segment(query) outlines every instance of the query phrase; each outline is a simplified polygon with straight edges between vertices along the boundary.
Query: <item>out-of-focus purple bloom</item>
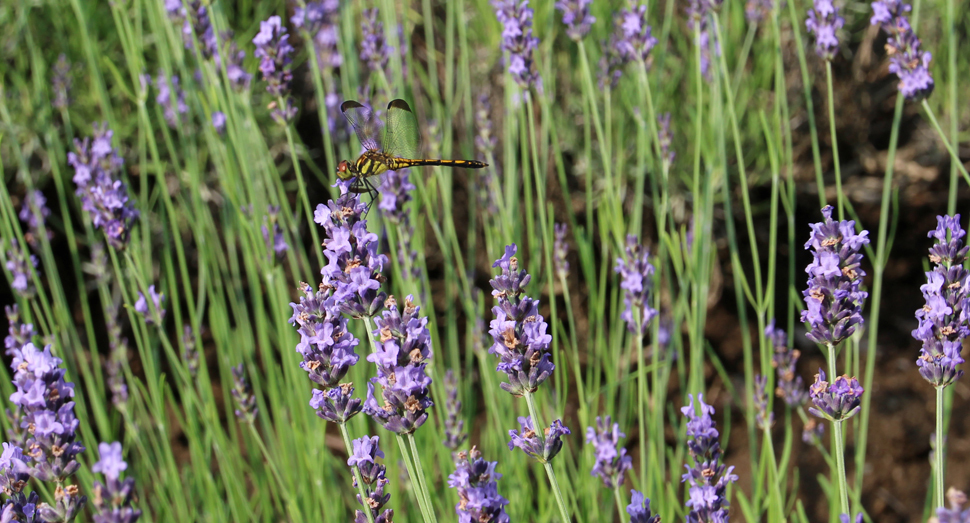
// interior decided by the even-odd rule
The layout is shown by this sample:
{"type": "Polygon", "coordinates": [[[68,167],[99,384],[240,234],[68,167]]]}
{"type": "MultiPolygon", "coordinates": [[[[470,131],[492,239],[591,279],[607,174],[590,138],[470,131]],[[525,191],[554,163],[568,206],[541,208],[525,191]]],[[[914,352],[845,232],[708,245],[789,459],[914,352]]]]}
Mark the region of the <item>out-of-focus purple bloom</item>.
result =
{"type": "MultiPolygon", "coordinates": [[[[236,89],[248,89],[253,75],[244,68],[243,63],[246,54],[245,51],[239,50],[236,42],[232,40],[232,32],[223,34],[222,40],[229,43],[223,47],[225,47],[224,53],[227,58],[225,65],[226,69],[226,74],[232,86],[236,89]]],[[[217,67],[221,64],[220,58],[217,55],[216,60],[217,67]]]]}
{"type": "Polygon", "coordinates": [[[326,288],[322,287],[314,293],[308,284],[303,283],[300,288],[304,294],[298,303],[291,303],[293,314],[289,321],[298,327],[300,341],[295,348],[303,357],[300,367],[309,374],[309,379],[327,389],[336,387],[359,358],[354,349],[360,343],[347,328],[348,319],[341,315],[326,288]]]}
{"type": "Polygon", "coordinates": [[[407,205],[412,199],[411,192],[416,188],[409,180],[409,169],[401,169],[393,171],[389,171],[384,175],[384,179],[380,187],[380,201],[377,207],[383,212],[383,216],[388,219],[391,223],[399,225],[407,221],[409,210],[407,205]]]}
{"type": "Polygon", "coordinates": [[[112,132],[105,124],[94,128],[94,139],[86,138],[82,141],[75,138],[75,152],[68,153],[68,162],[75,170],[73,180],[77,187],[76,194],[80,197],[83,210],[89,214],[95,227],[103,230],[110,244],[117,249],[123,248],[128,242],[131,226],[140,214],[130,203],[125,185],[116,178],[123,162],[117,152],[111,145],[112,132]]]}
{"type": "Polygon", "coordinates": [[[240,364],[231,368],[233,383],[231,393],[238,407],[235,411],[235,416],[245,423],[253,423],[258,412],[258,408],[256,404],[256,399],[251,386],[245,376],[244,364],[240,364]]]}
{"type": "Polygon", "coordinates": [[[661,160],[669,166],[672,164],[675,158],[676,154],[671,147],[673,136],[670,128],[671,114],[667,112],[657,116],[657,120],[659,125],[658,132],[658,138],[661,151],[661,160]]]}
{"type": "Polygon", "coordinates": [[[825,425],[810,417],[804,424],[802,436],[802,441],[807,444],[816,445],[820,445],[825,431],[825,425]]]}
{"type": "MultiPolygon", "coordinates": [[[[721,0],[690,0],[687,11],[689,29],[697,32],[697,44],[700,48],[700,62],[699,66],[703,77],[708,81],[712,81],[711,61],[712,57],[711,50],[711,37],[709,23],[709,14],[712,9],[716,9],[721,5],[721,0]]],[[[720,57],[721,51],[720,42],[715,39],[713,43],[715,54],[720,57]]]]}
{"type": "Polygon", "coordinates": [[[921,42],[914,32],[906,15],[912,7],[899,0],[872,1],[873,15],[870,20],[870,25],[879,25],[889,36],[886,45],[887,53],[890,57],[889,71],[897,75],[899,79],[898,89],[908,100],[919,101],[929,96],[934,88],[934,82],[928,67],[933,56],[929,52],[920,50],[921,42]]]}
{"type": "Polygon", "coordinates": [[[368,206],[360,201],[360,196],[348,191],[350,182],[337,181],[342,195],[335,200],[330,200],[327,205],[318,205],[314,214],[314,221],[325,229],[324,254],[329,263],[321,270],[324,285],[335,288],[333,298],[340,311],[355,319],[373,316],[378,313],[388,295],[380,290],[385,279],[382,274],[383,268],[387,261],[386,255],[378,254],[378,236],[367,230],[367,222],[362,216],[368,206]]]}
{"type": "Polygon", "coordinates": [[[759,22],[767,18],[774,7],[774,3],[773,0],[747,0],[745,12],[746,18],[749,22],[759,22]]]}
{"type": "Polygon", "coordinates": [[[555,368],[549,349],[552,338],[547,332],[548,325],[538,311],[538,301],[524,294],[525,287],[531,278],[524,269],[520,270],[516,256],[517,246],[513,244],[506,247],[504,255],[492,265],[503,271],[489,282],[493,289],[492,294],[499,302],[492,310],[495,318],[491,321],[489,333],[495,341],[488,351],[500,357],[496,370],[506,373],[509,382],[500,384],[502,389],[516,396],[536,391],[539,385],[551,375],[555,368]]]}
{"type": "Polygon", "coordinates": [[[10,244],[10,248],[0,254],[0,260],[4,260],[6,269],[11,273],[10,287],[22,296],[29,296],[33,294],[32,279],[38,263],[37,256],[28,253],[20,248],[16,239],[11,237],[10,244]]]}
{"type": "MultiPolygon", "coordinates": [[[[393,516],[393,509],[381,510],[390,498],[390,493],[385,494],[384,490],[387,483],[385,466],[376,462],[377,457],[384,458],[384,453],[379,449],[379,436],[368,437],[366,436],[352,441],[353,453],[349,458],[347,464],[352,467],[358,467],[362,478],[366,499],[361,499],[359,493],[357,499],[365,510],[370,510],[375,523],[390,523],[393,516]]],[[[357,509],[355,517],[355,523],[363,523],[368,521],[365,513],[357,509]]],[[[354,476],[354,486],[357,487],[357,480],[354,476]]]]}
{"type": "Polygon", "coordinates": [[[141,511],[132,507],[132,503],[135,501],[134,482],[133,478],[120,479],[121,473],[127,469],[127,463],[123,460],[121,442],[99,443],[100,460],[92,466],[92,471],[104,474],[106,480],[103,484],[98,481],[94,482],[94,493],[92,501],[94,514],[93,519],[94,523],[135,523],[140,517],[141,511]]]}
{"type": "Polygon", "coordinates": [[[952,216],[937,216],[938,226],[927,235],[937,240],[930,250],[930,261],[934,264],[933,271],[925,273],[928,282],[920,287],[926,304],[915,313],[920,325],[912,332],[913,337],[923,342],[917,364],[921,375],[936,387],[945,387],[964,374],[956,366],[965,362],[961,355],[962,341],[970,332],[967,323],[970,318],[970,272],[963,267],[970,247],[964,245],[965,232],[960,225],[960,214],[952,216]]]}
{"type": "Polygon", "coordinates": [[[861,400],[864,390],[855,377],[851,378],[845,375],[837,377],[833,383],[828,383],[824,371],[820,368],[815,381],[810,388],[810,395],[815,408],[808,408],[809,412],[819,417],[834,421],[840,421],[851,418],[861,409],[861,400]]]}
{"type": "Polygon", "coordinates": [[[156,102],[162,107],[165,119],[170,128],[174,128],[178,126],[180,121],[183,122],[188,111],[188,107],[185,102],[185,94],[180,85],[179,77],[175,75],[168,77],[160,70],[155,79],[155,86],[158,91],[156,98],[156,102]]]}
{"type": "Polygon", "coordinates": [[[615,22],[615,38],[612,44],[625,63],[644,61],[648,69],[652,61],[651,52],[658,42],[656,38],[652,36],[652,28],[647,22],[646,5],[640,5],[634,0],[629,0],[628,9],[621,10],[615,22]]]}
{"type": "Polygon", "coordinates": [[[262,233],[267,250],[272,249],[277,257],[281,258],[289,248],[284,236],[283,231],[278,222],[278,215],[280,207],[271,205],[268,209],[264,224],[262,226],[262,233]]]}
{"type": "Polygon", "coordinates": [[[307,2],[305,6],[296,8],[290,20],[294,27],[305,29],[312,39],[319,66],[323,68],[335,68],[342,65],[342,57],[337,47],[339,40],[338,28],[340,0],[323,0],[319,1],[307,2]]]}
{"type": "Polygon", "coordinates": [[[431,378],[425,373],[428,362],[432,356],[431,338],[426,317],[419,317],[420,307],[413,304],[413,297],[409,295],[405,300],[403,314],[392,297],[388,298],[382,317],[375,318],[376,327],[374,334],[378,339],[375,352],[367,356],[367,360],[377,365],[377,376],[368,382],[368,392],[363,411],[388,430],[400,434],[411,434],[428,419],[427,410],[434,404],[430,397],[431,378]],[[380,385],[383,404],[379,404],[374,394],[375,385],[380,385]]]}
{"type": "Polygon", "coordinates": [[[838,53],[839,41],[836,33],[844,24],[844,19],[839,15],[838,10],[834,5],[832,0],[814,0],[813,8],[808,10],[806,25],[808,32],[815,35],[816,44],[815,49],[818,56],[826,60],[831,60],[838,53]]]}
{"type": "Polygon", "coordinates": [[[112,303],[105,309],[105,323],[108,336],[109,346],[108,357],[105,363],[106,371],[106,383],[112,395],[112,404],[121,411],[125,410],[128,397],[128,391],[125,378],[124,371],[128,361],[127,353],[128,349],[127,340],[121,333],[121,328],[117,320],[117,307],[112,303]]]}
{"type": "Polygon", "coordinates": [[[555,8],[563,12],[562,23],[567,26],[566,33],[571,39],[578,41],[583,39],[589,32],[596,19],[589,13],[592,0],[557,0],[555,3],[555,8]]]}
{"type": "Polygon", "coordinates": [[[839,519],[840,517],[840,523],[863,523],[864,519],[862,513],[857,513],[856,517],[854,518],[847,514],[840,514],[839,519]]]}
{"type": "Polygon", "coordinates": [[[273,111],[273,116],[279,123],[285,123],[291,120],[296,114],[296,109],[292,105],[289,97],[292,74],[290,67],[292,59],[291,55],[294,49],[289,42],[289,36],[279,16],[272,16],[261,22],[259,33],[253,38],[253,43],[256,47],[254,54],[260,61],[259,69],[264,79],[267,83],[267,90],[272,96],[283,98],[283,107],[277,106],[273,111]]]}
{"type": "Polygon", "coordinates": [[[563,279],[567,277],[569,272],[569,264],[567,260],[567,256],[569,251],[569,245],[566,241],[566,236],[568,232],[567,224],[557,222],[554,226],[554,239],[553,260],[555,271],[558,277],[563,279]]]}
{"type": "Polygon", "coordinates": [[[970,507],[964,509],[963,507],[968,503],[967,495],[963,492],[951,487],[947,491],[947,499],[950,504],[950,508],[940,507],[936,508],[936,513],[939,523],[970,523],[970,507]]]}
{"type": "Polygon", "coordinates": [[[510,502],[498,493],[497,482],[503,475],[494,471],[498,463],[484,460],[477,448],[473,447],[470,451],[457,453],[455,463],[456,471],[449,475],[448,487],[457,489],[459,501],[455,508],[459,523],[508,523],[510,519],[503,508],[510,502]]]}
{"type": "Polygon", "coordinates": [[[775,392],[776,396],[782,398],[788,406],[795,408],[802,406],[808,399],[808,392],[801,377],[797,375],[795,370],[797,362],[800,357],[800,351],[789,348],[786,333],[781,329],[775,328],[775,321],[773,318],[765,330],[765,335],[772,344],[774,353],[771,365],[776,369],[777,379],[775,392]]]}
{"type": "Polygon", "coordinates": [[[642,493],[636,490],[631,490],[631,503],[625,508],[630,518],[630,523],[660,523],[660,514],[653,515],[650,508],[650,499],[645,497],[642,493]]]}
{"type": "Polygon", "coordinates": [[[646,332],[650,321],[657,315],[657,311],[651,305],[654,269],[649,260],[649,250],[639,244],[636,235],[627,235],[626,256],[616,258],[615,272],[621,275],[621,286],[623,290],[625,309],[620,317],[627,323],[629,332],[646,332]]]}
{"type": "MultiPolygon", "coordinates": [[[[80,510],[86,498],[79,496],[77,486],[63,484],[80,466],[76,456],[86,448],[75,438],[79,422],[74,413],[74,384],[63,380],[66,370],[61,367],[62,360],[52,355],[50,344],[40,351],[32,342],[7,351],[12,357],[13,383],[16,389],[9,399],[18,411],[21,428],[25,429],[23,445],[28,451],[17,473],[26,473],[40,481],[56,483],[54,507],[43,503],[36,507],[43,521],[71,521],[80,510]]],[[[5,446],[4,458],[10,448],[5,446]]]]}
{"type": "Polygon", "coordinates": [[[21,347],[30,342],[36,335],[33,324],[20,322],[19,311],[19,307],[16,304],[4,307],[5,314],[8,322],[8,333],[4,340],[6,355],[13,357],[20,353],[21,347]]]}
{"type": "Polygon", "coordinates": [[[757,374],[755,378],[754,402],[756,410],[756,423],[758,427],[763,430],[768,429],[774,424],[774,414],[768,411],[767,381],[767,376],[757,374]]]}
{"type": "Polygon", "coordinates": [[[51,102],[52,106],[61,110],[66,109],[70,104],[72,100],[70,91],[72,86],[71,65],[68,61],[66,55],[62,52],[53,66],[52,83],[53,98],[51,102]]]}
{"type": "Polygon", "coordinates": [[[162,302],[165,294],[156,292],[154,284],[148,287],[150,297],[154,306],[153,309],[149,307],[148,302],[144,294],[140,290],[138,293],[138,298],[133,309],[145,318],[146,324],[155,324],[160,325],[164,320],[166,311],[162,306],[162,302]]]}
{"type": "Polygon", "coordinates": [[[458,397],[458,383],[454,372],[450,368],[446,372],[443,383],[447,394],[447,398],[444,406],[446,414],[444,425],[445,440],[442,442],[445,447],[453,451],[457,449],[467,439],[468,435],[464,431],[464,421],[462,418],[462,404],[458,397]]]}
{"type": "Polygon", "coordinates": [[[183,357],[184,357],[187,369],[193,378],[197,375],[199,364],[199,356],[196,347],[196,343],[195,336],[190,325],[184,325],[182,340],[185,348],[184,349],[183,357]]]}
{"type": "Polygon", "coordinates": [[[208,59],[218,55],[216,38],[207,9],[201,0],[188,0],[186,3],[188,7],[187,12],[185,8],[176,9],[174,4],[169,12],[172,18],[183,21],[182,36],[185,48],[189,50],[194,49],[194,38],[197,38],[201,46],[201,51],[203,58],[208,59]]]}
{"type": "Polygon", "coordinates": [[[32,247],[37,248],[42,234],[50,239],[53,234],[46,227],[45,223],[47,218],[51,212],[46,203],[46,198],[40,190],[27,192],[18,215],[21,221],[27,224],[29,230],[25,235],[25,239],[32,247]]]}
{"type": "Polygon", "coordinates": [[[591,472],[591,476],[599,476],[603,481],[605,487],[610,488],[618,487],[623,484],[625,471],[632,469],[632,458],[628,456],[625,448],[617,448],[620,439],[627,436],[619,430],[619,423],[613,423],[609,415],[604,418],[596,417],[597,428],[587,426],[586,437],[586,443],[593,443],[595,454],[595,463],[591,472]]]}
{"type": "Polygon", "coordinates": [[[362,29],[363,37],[361,43],[360,60],[366,63],[370,71],[381,71],[386,73],[391,50],[388,46],[384,32],[383,23],[378,20],[379,12],[377,8],[363,10],[363,18],[362,29]]]}
{"type": "Polygon", "coordinates": [[[539,39],[533,36],[532,30],[533,18],[533,10],[528,7],[528,0],[491,0],[497,19],[503,24],[502,43],[502,49],[510,54],[507,55],[509,72],[515,80],[524,90],[534,86],[538,91],[542,92],[542,83],[532,54],[539,44],[539,39]]]}
{"type": "Polygon", "coordinates": [[[732,472],[734,467],[727,467],[720,462],[722,453],[718,442],[719,434],[711,417],[714,413],[713,407],[703,402],[703,394],[698,394],[697,398],[700,409],[700,415],[696,414],[693,395],[689,395],[689,404],[681,409],[687,420],[687,438],[694,438],[687,441],[689,454],[693,457],[694,466],[684,464],[688,471],[682,477],[682,481],[690,483],[689,496],[686,506],[690,509],[686,517],[687,523],[696,523],[718,521],[727,521],[728,511],[728,503],[725,494],[728,484],[739,479],[732,472]]]}
{"type": "Polygon", "coordinates": [[[542,436],[535,431],[533,421],[531,417],[519,417],[518,421],[521,429],[521,434],[515,430],[509,430],[510,441],[508,445],[510,451],[517,447],[541,463],[550,462],[561,450],[563,445],[562,436],[570,434],[570,430],[558,419],[553,421],[549,428],[544,428],[542,436]]]}
{"type": "MultiPolygon", "coordinates": [[[[497,143],[497,138],[493,133],[493,123],[491,113],[491,107],[488,94],[484,92],[477,97],[475,104],[475,120],[477,128],[475,139],[475,147],[476,155],[480,160],[495,164],[489,161],[497,143]]],[[[496,192],[499,190],[495,182],[494,165],[480,171],[475,171],[476,189],[479,204],[485,216],[494,216],[499,212],[496,200],[496,192]]]]}
{"type": "Polygon", "coordinates": [[[803,293],[807,309],[801,312],[801,321],[809,323],[811,328],[806,337],[817,343],[836,346],[852,335],[864,322],[861,312],[864,300],[869,294],[859,289],[865,273],[860,267],[863,256],[860,252],[862,246],[869,243],[867,230],[856,235],[854,221],[834,221],[831,217],[833,206],[827,206],[821,210],[825,221],[811,225],[812,235],[805,245],[805,249],[813,249],[813,260],[806,269],[809,276],[808,287],[803,293]]]}
{"type": "Polygon", "coordinates": [[[221,136],[224,132],[227,119],[225,114],[220,111],[214,111],[211,116],[211,122],[214,128],[221,136]]]}

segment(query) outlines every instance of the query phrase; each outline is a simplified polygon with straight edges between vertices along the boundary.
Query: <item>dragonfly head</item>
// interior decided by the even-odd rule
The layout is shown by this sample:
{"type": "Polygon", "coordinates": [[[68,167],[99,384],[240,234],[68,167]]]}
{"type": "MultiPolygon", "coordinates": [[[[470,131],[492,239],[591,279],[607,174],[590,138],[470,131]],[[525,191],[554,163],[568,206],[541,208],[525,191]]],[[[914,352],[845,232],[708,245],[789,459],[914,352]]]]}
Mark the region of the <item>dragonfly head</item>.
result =
{"type": "Polygon", "coordinates": [[[342,180],[349,180],[355,176],[352,171],[351,164],[347,160],[343,160],[338,164],[337,173],[338,178],[342,180]]]}

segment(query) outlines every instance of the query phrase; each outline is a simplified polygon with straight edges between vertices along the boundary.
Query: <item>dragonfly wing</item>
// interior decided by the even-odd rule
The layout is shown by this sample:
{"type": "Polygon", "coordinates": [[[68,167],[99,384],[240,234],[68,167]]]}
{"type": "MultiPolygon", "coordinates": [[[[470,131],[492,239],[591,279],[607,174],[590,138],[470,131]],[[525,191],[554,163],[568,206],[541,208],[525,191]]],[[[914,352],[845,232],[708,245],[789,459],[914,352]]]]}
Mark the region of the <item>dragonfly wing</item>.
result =
{"type": "Polygon", "coordinates": [[[380,137],[382,126],[380,119],[376,117],[373,111],[369,108],[353,100],[347,100],[340,105],[341,111],[354,129],[359,139],[362,146],[365,150],[378,150],[380,137]]]}
{"type": "Polygon", "coordinates": [[[415,158],[417,154],[419,134],[415,117],[408,104],[403,100],[397,99],[389,102],[386,114],[386,129],[384,137],[383,151],[395,157],[410,159],[415,158]]]}

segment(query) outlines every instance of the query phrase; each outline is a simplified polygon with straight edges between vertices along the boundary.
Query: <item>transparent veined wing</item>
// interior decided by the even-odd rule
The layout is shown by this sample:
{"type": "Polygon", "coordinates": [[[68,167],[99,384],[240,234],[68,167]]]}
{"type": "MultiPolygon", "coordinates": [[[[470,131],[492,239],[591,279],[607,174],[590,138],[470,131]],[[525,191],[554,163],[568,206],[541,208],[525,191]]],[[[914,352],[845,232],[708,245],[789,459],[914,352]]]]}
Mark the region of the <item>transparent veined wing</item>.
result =
{"type": "Polygon", "coordinates": [[[380,136],[383,127],[379,118],[377,118],[372,110],[356,101],[348,100],[341,104],[340,109],[355,131],[362,146],[366,150],[379,150],[380,136]]]}
{"type": "Polygon", "coordinates": [[[410,159],[416,158],[419,140],[419,136],[416,118],[405,100],[397,99],[389,102],[385,117],[386,121],[383,151],[395,157],[410,159]]]}

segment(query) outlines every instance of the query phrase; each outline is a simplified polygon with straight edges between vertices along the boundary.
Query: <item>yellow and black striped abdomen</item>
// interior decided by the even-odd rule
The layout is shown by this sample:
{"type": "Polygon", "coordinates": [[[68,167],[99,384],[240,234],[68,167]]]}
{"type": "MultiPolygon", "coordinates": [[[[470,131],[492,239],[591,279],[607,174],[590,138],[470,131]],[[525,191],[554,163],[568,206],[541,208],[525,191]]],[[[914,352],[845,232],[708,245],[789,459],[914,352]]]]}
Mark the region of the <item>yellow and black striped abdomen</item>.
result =
{"type": "Polygon", "coordinates": [[[466,168],[483,168],[489,165],[483,162],[470,160],[453,160],[431,159],[419,159],[391,158],[389,162],[389,168],[392,170],[415,166],[442,166],[466,168]]]}

